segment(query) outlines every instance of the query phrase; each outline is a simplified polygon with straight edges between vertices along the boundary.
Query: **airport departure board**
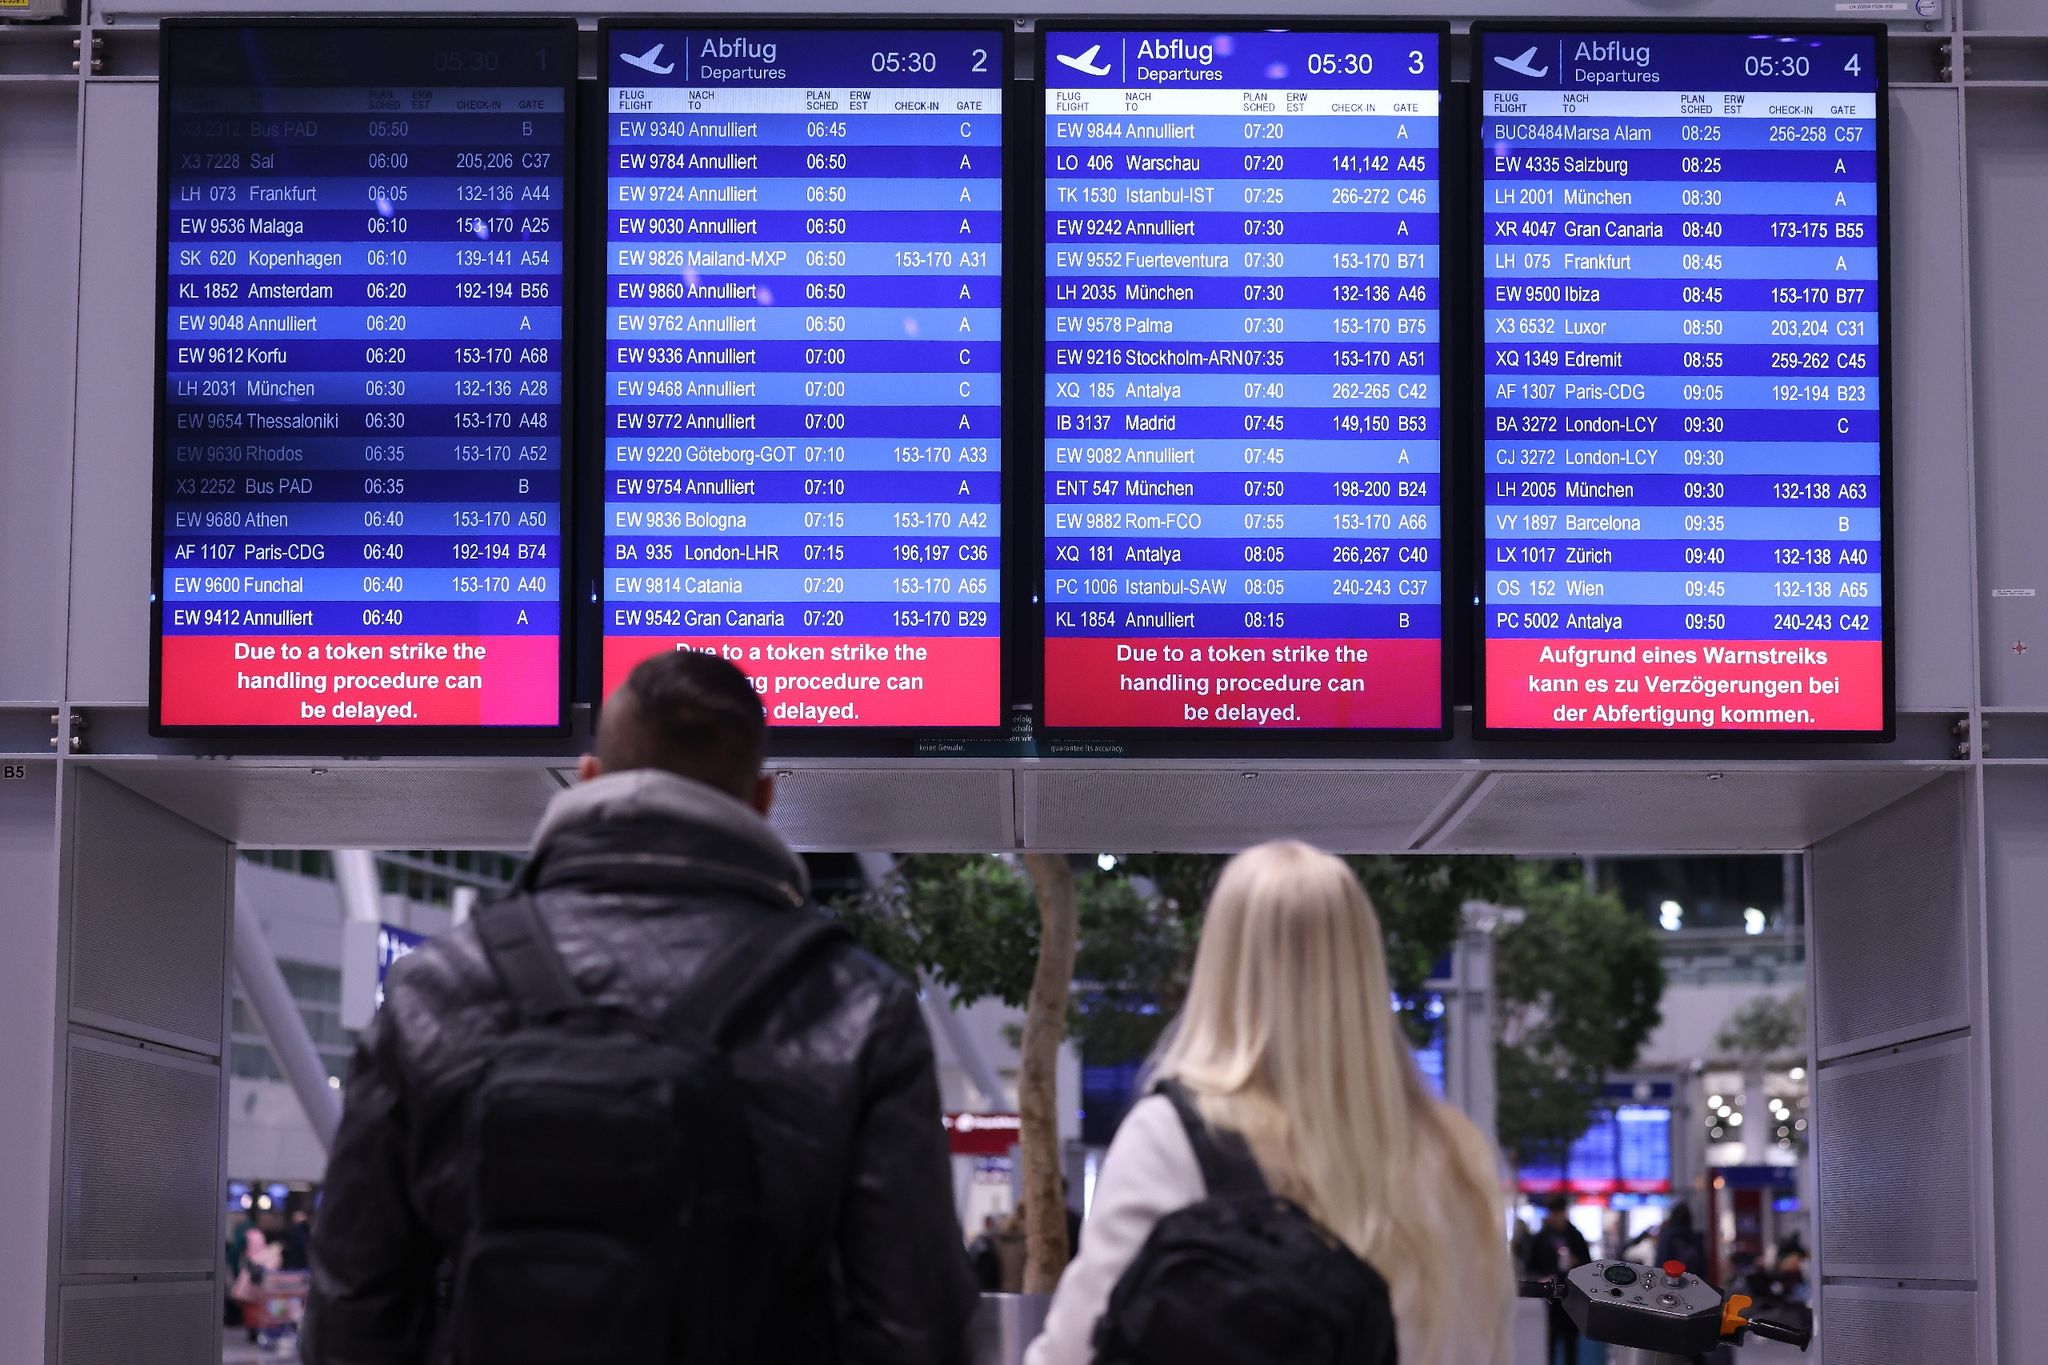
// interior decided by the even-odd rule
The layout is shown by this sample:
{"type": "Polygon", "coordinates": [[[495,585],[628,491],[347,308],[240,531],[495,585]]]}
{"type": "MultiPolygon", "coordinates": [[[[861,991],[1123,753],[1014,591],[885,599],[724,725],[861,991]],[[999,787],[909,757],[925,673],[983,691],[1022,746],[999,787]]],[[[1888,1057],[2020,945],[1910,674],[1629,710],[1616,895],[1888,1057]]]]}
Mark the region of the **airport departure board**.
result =
{"type": "Polygon", "coordinates": [[[1443,39],[1440,30],[1386,31],[1329,29],[1043,29],[1044,724],[1055,729],[1167,730],[1209,734],[1294,730],[1441,730],[1445,711],[1442,630],[1442,363],[1440,107],[1443,39]]]}
{"type": "Polygon", "coordinates": [[[1617,1107],[1615,1113],[1619,1191],[1636,1194],[1661,1194],[1671,1192],[1673,1186],[1672,1127],[1673,1116],[1671,1108],[1665,1105],[1625,1104],[1617,1107]]]}
{"type": "Polygon", "coordinates": [[[1883,38],[1877,31],[1497,31],[1481,28],[1474,57],[1482,228],[1483,725],[1491,730],[1881,736],[1891,727],[1886,589],[1883,38]]]}
{"type": "Polygon", "coordinates": [[[1554,1153],[1530,1159],[1518,1171],[1519,1190],[1528,1195],[1559,1193],[1602,1198],[1618,1194],[1637,1196],[1672,1193],[1672,1110],[1668,1105],[1624,1103],[1594,1110],[1586,1130],[1559,1156],[1554,1153]]]}
{"type": "Polygon", "coordinates": [[[774,726],[973,730],[1000,724],[1003,479],[1003,86],[1008,40],[1003,27],[903,28],[609,28],[605,264],[602,604],[604,685],[609,692],[640,659],[677,647],[720,652],[751,674],[774,726]]]}
{"type": "Polygon", "coordinates": [[[160,729],[558,727],[564,722],[565,299],[574,26],[165,23],[161,101],[162,229],[153,721],[160,729]]]}

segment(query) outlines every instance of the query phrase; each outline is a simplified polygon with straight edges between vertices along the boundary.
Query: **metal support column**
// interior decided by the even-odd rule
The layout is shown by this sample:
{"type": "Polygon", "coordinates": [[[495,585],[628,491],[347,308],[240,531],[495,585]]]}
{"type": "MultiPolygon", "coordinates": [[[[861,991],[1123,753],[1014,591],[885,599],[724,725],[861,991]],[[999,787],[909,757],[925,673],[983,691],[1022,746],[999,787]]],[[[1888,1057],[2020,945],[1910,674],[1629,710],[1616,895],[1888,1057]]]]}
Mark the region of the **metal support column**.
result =
{"type": "Polygon", "coordinates": [[[369,849],[339,849],[332,852],[337,884],[344,920],[375,924],[382,919],[380,882],[375,856],[369,849]]]}
{"type": "Polygon", "coordinates": [[[1495,1015],[1493,931],[1501,912],[1495,907],[1476,903],[1466,906],[1465,927],[1455,944],[1452,960],[1454,991],[1445,1015],[1445,1064],[1448,1098],[1490,1138],[1495,1136],[1497,1090],[1494,1055],[1495,1015]]]}
{"type": "Polygon", "coordinates": [[[240,988],[260,1022],[277,1063],[293,1089],[324,1152],[331,1151],[341,1112],[341,1103],[280,970],[266,934],[245,890],[238,885],[235,891],[234,965],[240,988]]]}

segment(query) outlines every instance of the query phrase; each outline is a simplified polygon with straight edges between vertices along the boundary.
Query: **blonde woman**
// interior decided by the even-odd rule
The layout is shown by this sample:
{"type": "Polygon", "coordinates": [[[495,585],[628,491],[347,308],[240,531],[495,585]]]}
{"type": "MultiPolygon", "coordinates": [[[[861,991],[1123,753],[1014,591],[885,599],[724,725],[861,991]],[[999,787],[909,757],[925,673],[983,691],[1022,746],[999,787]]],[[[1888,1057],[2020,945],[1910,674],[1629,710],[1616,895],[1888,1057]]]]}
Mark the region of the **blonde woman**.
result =
{"type": "MultiPolygon", "coordinates": [[[[1154,1076],[1189,1091],[1206,1126],[1242,1134],[1270,1188],[1301,1205],[1384,1278],[1392,1296],[1401,1365],[1495,1365],[1508,1359],[1508,1323],[1513,1292],[1493,1147],[1466,1118],[1428,1093],[1395,1024],[1378,920],[1359,882],[1342,860],[1298,842],[1281,841],[1249,849],[1226,865],[1209,904],[1186,1008],[1155,1061],[1154,1076]]],[[[1169,1099],[1156,1094],[1135,1105],[1108,1152],[1079,1256],[1059,1284],[1044,1333],[1027,1352],[1026,1365],[1091,1365],[1093,1332],[1116,1284],[1161,1218],[1205,1197],[1204,1181],[1191,1142],[1169,1099]]]]}

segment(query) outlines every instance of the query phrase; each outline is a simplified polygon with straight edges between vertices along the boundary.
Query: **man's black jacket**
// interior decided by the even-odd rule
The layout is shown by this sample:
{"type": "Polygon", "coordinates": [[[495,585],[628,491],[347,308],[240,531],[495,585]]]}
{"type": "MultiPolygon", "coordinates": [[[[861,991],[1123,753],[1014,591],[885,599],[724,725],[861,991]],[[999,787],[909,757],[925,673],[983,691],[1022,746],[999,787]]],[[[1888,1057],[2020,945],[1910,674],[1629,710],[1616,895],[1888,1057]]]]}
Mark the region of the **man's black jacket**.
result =
{"type": "MultiPolygon", "coordinates": [[[[912,985],[848,943],[830,945],[775,999],[747,1012],[733,1039],[732,1063],[747,1094],[779,1266],[769,1318],[781,1335],[751,1365],[948,1365],[959,1358],[976,1294],[957,1226],[931,1046],[912,985]]],[[[461,1153],[416,1127],[410,1106],[430,1079],[474,1063],[482,1040],[510,1030],[514,1013],[471,928],[462,927],[408,956],[391,969],[384,1005],[356,1049],[317,1226],[305,1359],[312,1365],[412,1365],[439,1360],[434,1341],[438,1269],[464,1239],[461,1153]]],[[[754,915],[809,913],[803,865],[752,810],[709,787],[661,772],[636,771],[601,777],[557,796],[540,828],[532,873],[537,900],[565,962],[588,996],[653,1015],[691,983],[694,972],[754,915]]]]}

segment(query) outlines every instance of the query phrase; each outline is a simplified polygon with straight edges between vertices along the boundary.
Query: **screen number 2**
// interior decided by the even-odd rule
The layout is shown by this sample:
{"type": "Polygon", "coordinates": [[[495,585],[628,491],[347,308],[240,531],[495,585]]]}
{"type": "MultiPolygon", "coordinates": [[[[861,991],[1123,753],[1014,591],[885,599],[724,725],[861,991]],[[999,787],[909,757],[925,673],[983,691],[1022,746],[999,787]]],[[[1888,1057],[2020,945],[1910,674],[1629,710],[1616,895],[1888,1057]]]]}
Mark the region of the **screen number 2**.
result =
{"type": "Polygon", "coordinates": [[[989,54],[986,49],[975,49],[973,54],[975,61],[971,71],[978,73],[983,73],[987,71],[987,63],[989,54]]]}

